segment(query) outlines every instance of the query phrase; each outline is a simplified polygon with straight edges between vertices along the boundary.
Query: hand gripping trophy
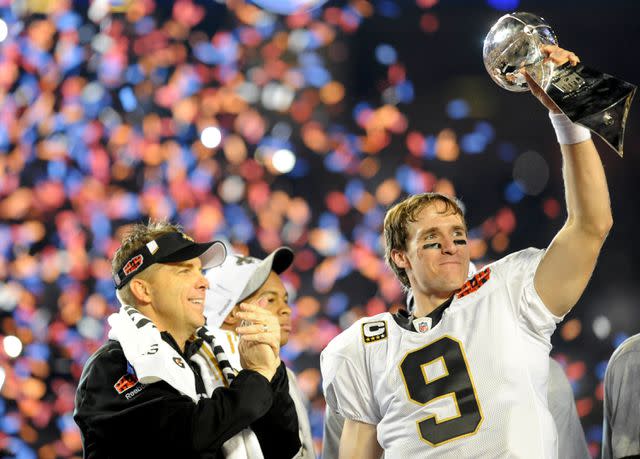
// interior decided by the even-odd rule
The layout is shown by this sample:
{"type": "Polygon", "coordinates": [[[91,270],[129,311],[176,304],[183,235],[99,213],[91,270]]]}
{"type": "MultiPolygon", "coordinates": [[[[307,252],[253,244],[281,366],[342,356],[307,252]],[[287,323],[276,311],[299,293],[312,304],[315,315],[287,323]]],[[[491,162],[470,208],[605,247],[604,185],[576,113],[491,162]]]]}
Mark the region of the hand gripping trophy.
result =
{"type": "Polygon", "coordinates": [[[518,92],[529,90],[525,77],[520,71],[523,67],[559,108],[563,112],[574,122],[583,125],[598,135],[622,157],[625,123],[636,86],[612,76],[579,64],[574,67],[568,63],[558,67],[547,59],[541,49],[544,45],[557,45],[556,35],[544,19],[533,14],[524,12],[516,12],[502,16],[493,26],[484,41],[483,58],[485,66],[489,74],[498,85],[508,90],[518,92]]]}

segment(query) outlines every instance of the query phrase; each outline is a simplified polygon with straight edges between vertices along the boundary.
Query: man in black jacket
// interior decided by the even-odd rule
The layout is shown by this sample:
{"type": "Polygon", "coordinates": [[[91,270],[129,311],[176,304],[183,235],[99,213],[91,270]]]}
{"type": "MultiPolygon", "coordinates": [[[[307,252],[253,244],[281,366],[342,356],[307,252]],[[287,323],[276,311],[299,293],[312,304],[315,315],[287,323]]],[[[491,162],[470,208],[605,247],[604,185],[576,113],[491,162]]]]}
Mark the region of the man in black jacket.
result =
{"type": "Polygon", "coordinates": [[[241,457],[292,458],[301,448],[295,406],[289,395],[286,371],[278,356],[280,329],[276,318],[263,309],[247,304],[237,315],[248,322],[238,329],[243,370],[229,376],[228,362],[221,360],[214,342],[210,343],[217,360],[214,374],[205,374],[194,357],[203,347],[204,333],[200,333],[205,322],[203,311],[207,282],[201,270],[215,266],[224,261],[224,246],[216,242],[197,244],[176,226],[164,222],[136,226],[124,239],[112,262],[114,279],[120,300],[125,305],[119,315],[140,316],[130,336],[147,327],[160,332],[161,346],[154,345],[145,353],[127,352],[119,341],[109,340],[86,363],[77,392],[74,418],[82,432],[84,455],[88,458],[164,457],[179,458],[225,458],[223,443],[251,429],[260,445],[248,443],[241,457]],[[168,370],[158,369],[158,373],[187,371],[188,375],[177,382],[166,376],[145,384],[138,380],[135,363],[138,355],[160,353],[166,351],[174,357],[168,370]],[[221,387],[207,391],[206,386],[216,376],[225,383],[221,387]]]}

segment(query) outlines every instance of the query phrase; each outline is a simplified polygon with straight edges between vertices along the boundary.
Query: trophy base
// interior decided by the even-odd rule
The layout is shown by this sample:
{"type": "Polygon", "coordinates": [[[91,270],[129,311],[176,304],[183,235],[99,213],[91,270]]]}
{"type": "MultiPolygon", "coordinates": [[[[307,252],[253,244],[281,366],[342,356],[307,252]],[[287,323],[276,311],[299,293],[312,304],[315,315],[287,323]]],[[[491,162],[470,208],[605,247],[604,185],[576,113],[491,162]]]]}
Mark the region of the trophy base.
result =
{"type": "Polygon", "coordinates": [[[579,64],[574,67],[566,64],[556,69],[546,93],[571,120],[588,128],[598,135],[622,157],[623,153],[623,142],[625,126],[631,102],[637,86],[609,75],[579,64]]]}

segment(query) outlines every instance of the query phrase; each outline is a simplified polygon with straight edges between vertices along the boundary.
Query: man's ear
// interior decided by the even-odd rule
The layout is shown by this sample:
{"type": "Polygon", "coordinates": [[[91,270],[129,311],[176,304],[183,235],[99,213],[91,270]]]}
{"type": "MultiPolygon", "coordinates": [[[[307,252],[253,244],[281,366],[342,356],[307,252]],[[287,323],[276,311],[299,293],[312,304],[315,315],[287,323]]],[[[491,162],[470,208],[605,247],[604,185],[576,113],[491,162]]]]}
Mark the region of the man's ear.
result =
{"type": "Polygon", "coordinates": [[[223,324],[227,325],[234,328],[238,326],[240,321],[236,314],[239,310],[239,305],[235,305],[233,309],[231,311],[225,318],[223,322],[223,324]]]}
{"type": "Polygon", "coordinates": [[[151,290],[149,284],[145,280],[138,278],[133,278],[130,282],[129,287],[132,294],[139,304],[146,304],[151,303],[151,290]]]}
{"type": "Polygon", "coordinates": [[[397,267],[405,269],[410,268],[410,263],[407,256],[405,252],[397,249],[392,249],[391,253],[391,257],[397,267]]]}

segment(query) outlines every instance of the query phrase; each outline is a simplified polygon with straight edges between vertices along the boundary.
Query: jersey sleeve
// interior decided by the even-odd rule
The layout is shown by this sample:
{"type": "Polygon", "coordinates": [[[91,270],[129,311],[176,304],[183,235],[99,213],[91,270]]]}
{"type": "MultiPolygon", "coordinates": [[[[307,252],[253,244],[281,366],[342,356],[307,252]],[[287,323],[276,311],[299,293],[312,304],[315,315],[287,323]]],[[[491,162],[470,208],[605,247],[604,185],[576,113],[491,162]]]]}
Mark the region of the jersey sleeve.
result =
{"type": "Polygon", "coordinates": [[[603,459],[618,458],[640,455],[640,384],[640,340],[636,340],[633,344],[613,356],[608,366],[605,377],[604,416],[604,427],[602,455],[603,459]]]}
{"type": "Polygon", "coordinates": [[[329,408],[344,418],[369,424],[377,424],[380,419],[374,400],[370,375],[366,365],[363,345],[358,330],[359,321],[333,340],[321,354],[321,369],[323,380],[323,391],[329,408]]]}
{"type": "Polygon", "coordinates": [[[505,283],[505,287],[508,291],[509,303],[518,321],[530,332],[548,343],[557,325],[564,317],[556,316],[546,307],[535,288],[534,283],[534,277],[538,266],[544,255],[545,251],[540,249],[530,248],[511,254],[493,265],[492,268],[505,283]]]}

